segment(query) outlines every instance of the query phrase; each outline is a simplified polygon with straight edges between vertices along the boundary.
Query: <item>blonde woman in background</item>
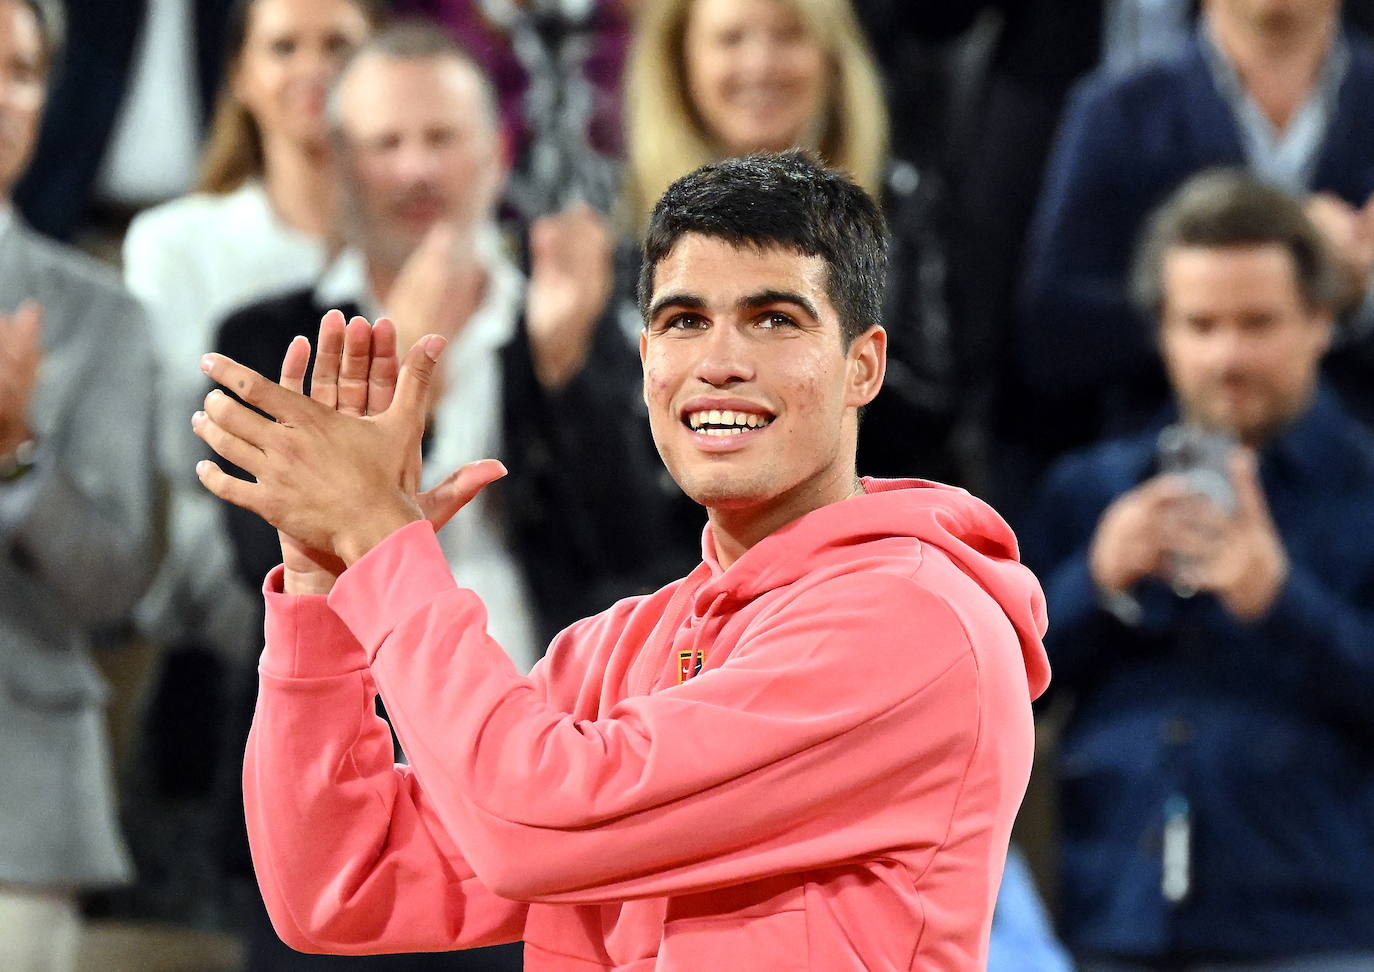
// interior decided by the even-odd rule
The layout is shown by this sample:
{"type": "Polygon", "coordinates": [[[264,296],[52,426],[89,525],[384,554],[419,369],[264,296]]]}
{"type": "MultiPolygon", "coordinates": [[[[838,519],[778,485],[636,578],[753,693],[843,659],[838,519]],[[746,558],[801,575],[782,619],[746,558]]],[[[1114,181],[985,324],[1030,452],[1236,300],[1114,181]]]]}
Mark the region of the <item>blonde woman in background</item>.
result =
{"type": "MultiPolygon", "coordinates": [[[[631,236],[638,237],[658,196],[675,179],[703,164],[727,157],[799,146],[814,150],[826,164],[847,172],[884,206],[892,239],[884,321],[889,334],[888,372],[883,391],[869,409],[859,447],[860,470],[869,475],[926,477],[961,483],[967,477],[954,438],[957,384],[945,289],[945,244],[938,214],[941,193],[934,175],[888,156],[889,121],[880,77],[849,0],[645,0],[641,7],[625,82],[626,152],[622,221],[631,236]]],[[[628,292],[630,258],[620,265],[621,292],[628,292]]]]}
{"type": "Polygon", "coordinates": [[[352,49],[373,30],[381,16],[369,0],[241,0],[232,16],[225,78],[206,145],[197,191],[139,214],[130,226],[123,251],[126,284],[146,305],[159,359],[160,463],[170,488],[168,551],[157,581],[139,609],[139,623],[154,640],[164,645],[190,638],[241,654],[255,643],[253,602],[233,579],[219,511],[206,501],[192,471],[202,450],[184,418],[197,408],[206,390],[196,362],[214,343],[214,330],[226,315],[250,301],[312,281],[324,267],[334,220],[336,190],[324,113],[328,85],[352,49]]]}
{"type": "Polygon", "coordinates": [[[626,205],[636,231],[641,230],[656,199],[675,178],[711,161],[758,151],[777,151],[797,146],[814,149],[827,164],[847,171],[876,198],[882,198],[887,165],[888,119],[877,69],[847,0],[647,0],[642,4],[626,77],[626,205]]]}

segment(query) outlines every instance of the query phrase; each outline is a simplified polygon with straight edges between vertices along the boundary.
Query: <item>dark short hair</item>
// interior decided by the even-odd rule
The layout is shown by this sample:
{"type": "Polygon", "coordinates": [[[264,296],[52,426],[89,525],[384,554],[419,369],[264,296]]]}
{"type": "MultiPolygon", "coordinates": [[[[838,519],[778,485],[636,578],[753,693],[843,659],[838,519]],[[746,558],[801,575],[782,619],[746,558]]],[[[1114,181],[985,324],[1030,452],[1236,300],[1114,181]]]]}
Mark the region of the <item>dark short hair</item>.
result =
{"type": "Polygon", "coordinates": [[[756,154],[705,165],[673,182],[654,206],[646,233],[638,288],[641,314],[647,319],[656,266],[685,234],[697,234],[722,240],[734,246],[760,249],[779,248],[821,258],[827,267],[826,293],[838,313],[844,348],[880,320],[887,261],[885,221],[873,200],[844,173],[825,167],[804,151],[794,150],[778,154],[756,154]]]}
{"type": "Polygon", "coordinates": [[[1157,320],[1164,305],[1163,266],[1168,251],[1181,247],[1242,248],[1271,245],[1282,246],[1291,257],[1300,296],[1308,307],[1336,309],[1345,296],[1345,286],[1324,240],[1295,197],[1241,168],[1210,168],[1184,182],[1149,218],[1138,244],[1131,279],[1132,296],[1140,310],[1157,320]]]}

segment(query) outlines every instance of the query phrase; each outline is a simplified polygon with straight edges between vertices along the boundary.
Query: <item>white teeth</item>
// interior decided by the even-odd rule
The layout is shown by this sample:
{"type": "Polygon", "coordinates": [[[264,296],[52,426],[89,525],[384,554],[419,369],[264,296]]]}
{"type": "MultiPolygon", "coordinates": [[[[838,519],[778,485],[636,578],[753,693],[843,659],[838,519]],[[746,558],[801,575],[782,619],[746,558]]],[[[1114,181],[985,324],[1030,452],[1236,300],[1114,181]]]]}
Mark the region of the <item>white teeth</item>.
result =
{"type": "Polygon", "coordinates": [[[771,417],[734,410],[703,410],[690,413],[686,416],[687,422],[694,431],[714,432],[716,429],[706,429],[705,426],[722,427],[727,434],[731,434],[748,429],[762,428],[771,422],[771,417]]]}

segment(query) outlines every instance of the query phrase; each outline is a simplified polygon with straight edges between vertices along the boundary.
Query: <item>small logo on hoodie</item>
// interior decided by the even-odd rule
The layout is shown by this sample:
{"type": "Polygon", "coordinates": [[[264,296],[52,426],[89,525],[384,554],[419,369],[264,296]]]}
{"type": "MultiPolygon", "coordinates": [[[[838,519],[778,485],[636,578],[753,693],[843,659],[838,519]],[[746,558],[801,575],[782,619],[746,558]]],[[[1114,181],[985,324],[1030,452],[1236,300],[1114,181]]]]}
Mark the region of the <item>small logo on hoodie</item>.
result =
{"type": "Polygon", "coordinates": [[[704,663],[704,650],[699,649],[681,650],[677,653],[679,684],[698,674],[701,670],[704,663]]]}

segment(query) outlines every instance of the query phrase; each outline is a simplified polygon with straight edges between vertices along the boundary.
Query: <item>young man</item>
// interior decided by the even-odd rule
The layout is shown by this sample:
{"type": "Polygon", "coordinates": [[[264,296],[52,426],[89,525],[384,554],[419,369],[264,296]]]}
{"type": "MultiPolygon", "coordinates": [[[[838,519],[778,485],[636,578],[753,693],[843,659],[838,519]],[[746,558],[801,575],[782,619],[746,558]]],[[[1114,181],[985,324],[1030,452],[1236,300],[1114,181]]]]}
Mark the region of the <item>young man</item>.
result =
{"type": "Polygon", "coordinates": [[[1029,560],[1042,570],[1054,625],[1048,641],[1060,688],[1072,692],[1073,706],[1062,743],[1063,931],[1086,969],[1260,972],[1341,972],[1374,968],[1373,781],[1369,772],[1374,682],[1374,588],[1374,440],[1320,380],[1320,361],[1331,341],[1339,277],[1319,234],[1295,199],[1241,171],[1224,171],[1195,177],[1170,198],[1150,222],[1135,272],[1142,305],[1158,320],[1157,339],[1181,420],[1194,427],[1227,434],[1238,444],[1229,462],[1230,491],[1199,492],[1203,477],[1160,474],[1159,433],[1169,414],[1143,435],[1106,441],[1053,467],[1027,546],[1029,560]]]}
{"type": "MultiPolygon", "coordinates": [[[[289,535],[291,563],[267,578],[268,632],[259,705],[245,771],[245,797],[258,875],[279,933],[301,950],[354,952],[451,948],[524,938],[528,969],[981,969],[993,902],[1033,749],[1030,702],[1046,685],[1043,600],[1003,521],[967,493],[926,483],[858,480],[854,469],[859,410],[880,390],[886,335],[876,324],[885,259],[881,216],[858,187],[796,153],[728,161],[690,173],[665,192],[650,222],[642,278],[644,394],[660,455],[677,482],[709,511],[701,564],[686,578],[567,628],[527,679],[486,635],[481,601],[455,585],[426,517],[437,521],[502,471],[491,461],[466,467],[445,487],[417,499],[412,490],[426,381],[442,340],[427,336],[409,352],[392,404],[377,416],[342,415],[215,355],[205,361],[208,374],[279,419],[278,425],[214,394],[193,421],[204,439],[259,480],[245,484],[203,462],[201,479],[215,494],[261,513],[289,535]],[[412,765],[392,766],[389,733],[370,713],[379,688],[412,765]],[[336,577],[320,566],[332,553],[346,569],[336,577]]],[[[389,322],[375,331],[382,377],[395,366],[389,322]]],[[[287,355],[286,385],[300,383],[304,340],[287,355]]],[[[362,336],[339,370],[366,374],[362,336]]]]}

